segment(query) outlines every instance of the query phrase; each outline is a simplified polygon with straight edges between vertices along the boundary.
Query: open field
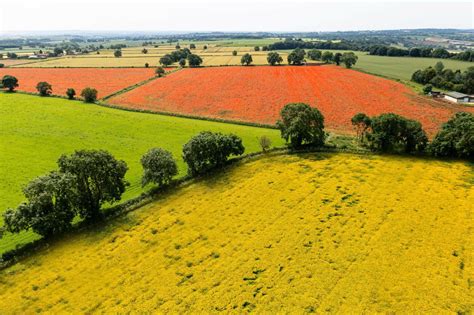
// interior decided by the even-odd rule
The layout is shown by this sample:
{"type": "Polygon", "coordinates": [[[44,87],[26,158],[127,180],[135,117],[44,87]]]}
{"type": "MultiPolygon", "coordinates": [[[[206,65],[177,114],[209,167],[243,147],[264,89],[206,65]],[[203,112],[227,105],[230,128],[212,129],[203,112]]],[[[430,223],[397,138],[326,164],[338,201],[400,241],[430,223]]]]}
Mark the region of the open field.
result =
{"type": "MultiPolygon", "coordinates": [[[[15,67],[32,67],[43,68],[66,67],[144,67],[147,62],[151,68],[159,65],[159,58],[171,51],[162,51],[150,48],[150,52],[144,55],[139,51],[134,49],[122,50],[123,56],[119,58],[113,57],[113,51],[108,51],[99,55],[95,54],[74,56],[68,56],[56,58],[52,58],[27,64],[21,64],[15,67]]],[[[203,66],[239,65],[243,54],[247,52],[251,52],[253,59],[253,64],[258,65],[267,65],[267,52],[253,52],[244,47],[240,49],[237,56],[231,55],[234,49],[226,50],[222,50],[219,48],[213,49],[211,48],[202,52],[193,52],[198,54],[203,60],[203,66]]],[[[281,52],[284,61],[286,64],[287,52],[281,52]]],[[[172,65],[178,65],[178,62],[172,65]]]]}
{"type": "Polygon", "coordinates": [[[155,202],[108,224],[77,233],[56,242],[51,246],[0,273],[0,313],[122,313],[128,311],[150,313],[209,313],[219,311],[245,313],[252,310],[258,313],[325,313],[469,313],[473,311],[474,252],[472,211],[468,210],[474,204],[473,169],[466,163],[402,157],[363,156],[344,154],[308,154],[296,156],[276,156],[258,159],[226,170],[223,174],[190,184],[162,197],[155,202]]]}
{"type": "Polygon", "coordinates": [[[18,80],[19,86],[17,90],[37,93],[36,86],[38,82],[45,81],[51,84],[53,94],[58,95],[65,95],[67,88],[74,88],[79,98],[81,90],[86,87],[92,87],[98,89],[98,97],[101,98],[155,76],[154,69],[96,69],[92,68],[84,69],[60,69],[14,68],[0,69],[0,78],[7,74],[15,76],[18,80]]]}
{"type": "MultiPolygon", "coordinates": [[[[171,151],[178,162],[180,175],[184,175],[186,170],[181,158],[182,146],[194,135],[201,131],[207,130],[238,134],[242,139],[248,153],[260,150],[257,139],[260,135],[266,135],[271,138],[274,145],[279,146],[283,144],[278,131],[268,129],[156,115],[136,113],[111,109],[79,102],[56,98],[44,98],[22,94],[0,93],[0,175],[2,179],[0,183],[0,213],[9,207],[16,207],[23,199],[21,188],[34,178],[56,168],[56,162],[61,154],[67,154],[79,149],[104,149],[110,151],[114,156],[127,162],[129,169],[126,178],[131,184],[122,199],[134,197],[144,191],[140,184],[142,170],[139,160],[146,151],[153,147],[161,147],[171,151]]],[[[0,240],[0,253],[13,248],[18,243],[32,240],[32,233],[24,233],[14,237],[8,235],[0,240]]]]}
{"type": "Polygon", "coordinates": [[[378,77],[340,67],[330,66],[237,67],[189,69],[185,69],[169,75],[163,79],[155,80],[135,89],[107,100],[109,103],[125,107],[158,111],[183,113],[198,116],[217,117],[234,120],[274,124],[279,117],[279,112],[284,105],[291,102],[305,102],[320,109],[326,118],[325,124],[331,130],[348,133],[353,130],[350,120],[355,113],[362,112],[371,115],[392,112],[421,121],[428,132],[433,133],[456,112],[462,110],[474,112],[474,108],[458,105],[437,102],[418,95],[402,84],[378,77]],[[186,93],[176,87],[186,87],[186,93]]]}
{"type": "MultiPolygon", "coordinates": [[[[459,69],[463,71],[470,67],[474,66],[474,63],[447,59],[408,57],[393,57],[368,55],[367,52],[356,52],[359,58],[354,68],[354,69],[391,78],[402,80],[411,80],[411,76],[416,70],[423,69],[430,66],[434,66],[437,62],[441,62],[448,68],[455,70],[459,69]]],[[[337,52],[337,50],[332,50],[332,52],[337,52]]]]}

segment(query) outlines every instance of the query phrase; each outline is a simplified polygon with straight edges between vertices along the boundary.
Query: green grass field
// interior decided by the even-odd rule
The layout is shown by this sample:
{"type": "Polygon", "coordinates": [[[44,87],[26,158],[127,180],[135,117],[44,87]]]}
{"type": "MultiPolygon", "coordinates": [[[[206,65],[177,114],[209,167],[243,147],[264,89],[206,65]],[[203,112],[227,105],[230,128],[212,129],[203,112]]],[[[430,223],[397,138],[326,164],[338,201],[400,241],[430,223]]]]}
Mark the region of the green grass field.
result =
{"type": "MultiPolygon", "coordinates": [[[[181,157],[182,146],[194,135],[200,131],[207,130],[236,134],[242,137],[247,153],[260,150],[257,138],[265,134],[272,139],[273,145],[280,147],[283,143],[277,130],[158,115],[124,111],[57,98],[44,98],[22,94],[0,93],[0,178],[0,213],[9,207],[16,207],[23,199],[21,188],[34,178],[56,168],[56,162],[62,153],[70,153],[78,149],[104,149],[110,151],[114,156],[127,162],[129,169],[126,177],[131,185],[123,197],[127,199],[137,196],[143,191],[140,185],[142,170],[139,159],[151,147],[161,147],[171,151],[179,164],[180,175],[185,175],[186,169],[181,157]]],[[[0,253],[13,248],[18,244],[34,239],[33,233],[24,233],[16,236],[6,235],[0,241],[0,253]]]]}
{"type": "MultiPolygon", "coordinates": [[[[455,70],[459,69],[463,71],[470,67],[474,66],[474,63],[447,59],[425,58],[403,57],[397,57],[375,56],[369,55],[365,52],[355,52],[359,58],[356,65],[355,64],[354,69],[363,71],[369,73],[395,79],[404,80],[411,80],[411,77],[414,72],[419,69],[423,69],[429,66],[434,66],[439,60],[448,68],[455,70]]],[[[332,52],[338,52],[333,50],[332,52]]]]}

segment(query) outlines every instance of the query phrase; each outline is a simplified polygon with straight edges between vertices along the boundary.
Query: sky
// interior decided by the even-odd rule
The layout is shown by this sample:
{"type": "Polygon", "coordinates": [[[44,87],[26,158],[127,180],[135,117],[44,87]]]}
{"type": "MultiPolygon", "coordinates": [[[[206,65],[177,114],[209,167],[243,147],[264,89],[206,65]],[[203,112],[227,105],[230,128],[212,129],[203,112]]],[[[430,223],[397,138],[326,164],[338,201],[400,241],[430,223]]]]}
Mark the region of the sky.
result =
{"type": "Polygon", "coordinates": [[[396,1],[383,1],[369,0],[361,1],[277,0],[165,0],[128,0],[30,0],[12,1],[2,0],[0,7],[0,36],[22,31],[65,31],[69,30],[88,31],[243,31],[295,32],[398,29],[429,28],[451,28],[474,29],[474,1],[427,1],[423,0],[413,1],[402,0],[396,1]]]}

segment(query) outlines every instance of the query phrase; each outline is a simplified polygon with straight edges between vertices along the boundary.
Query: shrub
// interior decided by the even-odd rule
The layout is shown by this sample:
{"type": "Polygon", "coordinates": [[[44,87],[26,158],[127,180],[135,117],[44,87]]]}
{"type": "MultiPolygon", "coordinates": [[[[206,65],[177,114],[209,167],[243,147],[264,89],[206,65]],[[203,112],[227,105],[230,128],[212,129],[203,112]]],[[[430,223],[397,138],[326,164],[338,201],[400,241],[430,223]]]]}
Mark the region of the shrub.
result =
{"type": "Polygon", "coordinates": [[[153,148],[148,151],[141,159],[141,163],[144,169],[144,173],[142,179],[142,187],[149,183],[153,183],[161,186],[170,182],[173,177],[178,174],[178,170],[177,165],[172,155],[169,151],[159,148],[153,148]]]}
{"type": "Polygon", "coordinates": [[[179,60],[179,64],[182,68],[183,67],[186,65],[186,59],[183,58],[179,60]]]}
{"type": "Polygon", "coordinates": [[[418,121],[406,119],[407,118],[391,113],[382,114],[371,119],[371,131],[367,135],[368,144],[370,149],[374,151],[387,152],[404,152],[408,153],[413,152],[422,152],[427,145],[428,139],[421,125],[418,121]]]}
{"type": "Polygon", "coordinates": [[[18,233],[23,230],[31,229],[35,232],[43,236],[48,236],[62,232],[70,228],[73,219],[75,215],[74,208],[75,192],[73,188],[74,176],[55,172],[36,178],[23,189],[24,194],[28,201],[20,204],[16,210],[8,209],[3,215],[6,230],[12,233],[18,233]]]}
{"type": "Polygon", "coordinates": [[[5,75],[2,79],[2,86],[3,88],[7,88],[10,92],[13,92],[16,87],[18,87],[18,80],[16,77],[9,75],[5,75]]]}
{"type": "Polygon", "coordinates": [[[285,105],[280,114],[281,120],[277,121],[277,127],[280,129],[282,138],[290,142],[291,146],[298,147],[302,145],[303,143],[315,145],[323,145],[326,137],[324,130],[324,118],[318,109],[310,107],[310,106],[304,103],[292,103],[285,105]]]}
{"type": "Polygon", "coordinates": [[[452,118],[442,125],[441,129],[434,138],[429,147],[429,151],[435,156],[458,157],[472,159],[474,158],[474,115],[466,112],[457,112],[452,118]]]}
{"type": "Polygon", "coordinates": [[[263,135],[258,139],[259,143],[259,144],[263,152],[266,152],[271,146],[271,139],[268,137],[264,135],[263,135]]]}
{"type": "Polygon", "coordinates": [[[232,53],[233,56],[237,56],[237,52],[235,49],[232,53]]]}
{"type": "Polygon", "coordinates": [[[212,169],[223,165],[231,155],[240,155],[244,153],[245,149],[242,144],[242,140],[237,136],[232,134],[228,135],[206,131],[204,131],[195,136],[183,146],[183,158],[188,166],[188,173],[192,175],[198,174],[202,174],[212,169]]]}
{"type": "Polygon", "coordinates": [[[119,50],[115,50],[114,53],[114,57],[118,57],[116,58],[121,57],[122,57],[122,51],[118,49],[119,50]]]}
{"type": "Polygon", "coordinates": [[[254,49],[254,51],[257,51],[255,52],[260,51],[260,47],[259,46],[255,46],[254,49]]]}
{"type": "Polygon", "coordinates": [[[145,68],[149,68],[149,63],[145,63],[144,67],[145,65],[145,68]]]}
{"type": "Polygon", "coordinates": [[[68,97],[68,99],[73,100],[75,97],[76,93],[74,89],[72,88],[68,88],[66,92],[66,94],[68,97]]]}
{"type": "Polygon", "coordinates": [[[74,175],[75,180],[73,184],[77,195],[75,206],[80,216],[85,219],[93,219],[100,216],[100,209],[103,203],[112,203],[120,200],[127,184],[124,177],[128,169],[125,162],[117,160],[109,153],[103,150],[79,150],[69,156],[63,155],[59,158],[58,163],[60,171],[74,175]]]}
{"type": "Polygon", "coordinates": [[[164,74],[165,74],[165,69],[162,67],[157,67],[155,71],[155,74],[160,77],[164,74]]]}
{"type": "Polygon", "coordinates": [[[97,99],[97,93],[98,93],[96,89],[87,87],[81,91],[81,96],[84,100],[85,102],[90,103],[94,103],[97,99]]]}
{"type": "Polygon", "coordinates": [[[52,87],[49,83],[45,82],[39,82],[36,87],[37,90],[41,96],[49,96],[52,92],[52,87]]]}
{"type": "Polygon", "coordinates": [[[4,66],[4,64],[2,63],[0,63],[0,68],[3,68],[4,66]]]}
{"type": "Polygon", "coordinates": [[[422,88],[424,94],[428,94],[432,92],[433,86],[431,84],[427,84],[423,86],[423,90],[422,88]]]}

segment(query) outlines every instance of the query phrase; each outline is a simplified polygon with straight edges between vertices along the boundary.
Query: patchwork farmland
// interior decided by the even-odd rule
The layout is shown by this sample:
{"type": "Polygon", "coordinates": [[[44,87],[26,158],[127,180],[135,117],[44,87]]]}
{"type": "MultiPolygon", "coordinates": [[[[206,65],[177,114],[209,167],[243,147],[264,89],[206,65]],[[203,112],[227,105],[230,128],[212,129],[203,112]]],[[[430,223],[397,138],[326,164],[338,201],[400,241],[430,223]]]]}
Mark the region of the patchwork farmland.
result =
{"type": "Polygon", "coordinates": [[[283,307],[291,313],[319,312],[340,313],[371,313],[398,312],[449,313],[468,309],[474,298],[470,283],[474,264],[472,234],[473,224],[468,209],[474,202],[474,191],[469,180],[470,166],[461,162],[429,161],[417,158],[364,156],[345,154],[308,154],[297,156],[275,156],[244,163],[221,174],[186,186],[171,194],[162,195],[158,201],[106,225],[72,235],[1,273],[0,292],[0,308],[15,313],[119,313],[138,310],[145,313],[210,313],[218,311],[237,313],[279,313],[283,307]]]}
{"type": "Polygon", "coordinates": [[[45,81],[52,85],[52,94],[64,96],[68,88],[74,88],[79,96],[82,89],[86,87],[92,87],[98,90],[98,97],[101,98],[128,87],[154,77],[154,69],[131,69],[101,69],[97,68],[75,69],[46,69],[16,68],[0,68],[0,77],[7,75],[15,76],[19,82],[18,90],[33,93],[37,93],[36,86],[38,82],[45,81]]]}
{"type": "Polygon", "coordinates": [[[129,108],[162,112],[168,112],[274,125],[279,116],[279,112],[284,105],[291,102],[304,102],[316,107],[324,114],[326,126],[331,130],[347,133],[352,132],[351,117],[360,111],[370,115],[392,112],[420,121],[426,130],[433,134],[454,112],[463,111],[474,112],[474,108],[468,108],[464,106],[439,103],[417,95],[405,85],[382,78],[339,67],[326,66],[282,67],[240,67],[184,69],[158,80],[152,81],[136,89],[109,99],[107,103],[129,108]],[[175,89],[179,85],[184,89],[175,89]]]}
{"type": "MultiPolygon", "coordinates": [[[[301,33],[220,33],[86,32],[80,34],[0,36],[0,314],[68,314],[125,313],[204,314],[222,312],[233,314],[293,314],[454,313],[466,315],[474,312],[474,166],[474,49],[474,33],[469,30],[425,30],[301,33]]],[[[127,22],[151,12],[156,18],[147,21],[164,24],[162,3],[158,9],[127,6],[127,22]]],[[[110,15],[86,7],[88,14],[77,15],[83,21],[97,12],[106,21],[110,15]]],[[[184,15],[175,9],[170,18],[182,24],[184,15]]],[[[209,20],[205,14],[193,14],[200,20],[209,20]]]]}

